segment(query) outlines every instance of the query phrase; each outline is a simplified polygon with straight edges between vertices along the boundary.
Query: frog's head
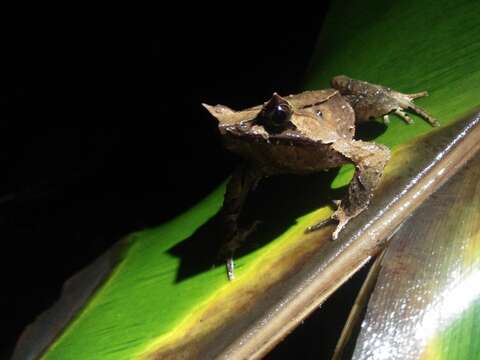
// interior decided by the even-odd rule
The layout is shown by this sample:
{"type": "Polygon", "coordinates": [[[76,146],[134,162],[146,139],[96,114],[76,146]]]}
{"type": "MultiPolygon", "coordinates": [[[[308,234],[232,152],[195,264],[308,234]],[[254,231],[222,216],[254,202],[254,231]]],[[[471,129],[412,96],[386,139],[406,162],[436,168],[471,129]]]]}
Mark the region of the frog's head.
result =
{"type": "Polygon", "coordinates": [[[279,134],[289,129],[294,129],[295,127],[291,120],[294,112],[292,105],[284,98],[274,93],[269,101],[265,102],[263,106],[259,106],[241,111],[235,111],[223,105],[210,106],[206,104],[202,104],[219,122],[219,128],[222,135],[245,136],[251,135],[256,137],[261,136],[265,138],[274,135],[279,134]]]}

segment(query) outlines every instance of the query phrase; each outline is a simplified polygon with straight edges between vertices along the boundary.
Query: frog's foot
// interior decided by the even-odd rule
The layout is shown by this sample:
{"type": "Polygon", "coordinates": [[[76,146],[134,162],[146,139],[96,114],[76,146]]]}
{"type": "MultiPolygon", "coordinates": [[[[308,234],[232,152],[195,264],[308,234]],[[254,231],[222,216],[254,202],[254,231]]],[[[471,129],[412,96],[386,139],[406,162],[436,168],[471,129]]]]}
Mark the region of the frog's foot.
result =
{"type": "MultiPolygon", "coordinates": [[[[338,223],[337,227],[336,228],[332,234],[332,240],[337,240],[339,234],[348,222],[351,219],[357,215],[358,214],[348,216],[345,212],[343,208],[340,206],[335,212],[332,216],[338,223]]],[[[361,209],[360,211],[357,212],[361,212],[361,209]]]]}
{"type": "MultiPolygon", "coordinates": [[[[338,219],[332,215],[332,216],[306,228],[304,232],[305,234],[310,233],[318,230],[325,227],[333,224],[338,223],[338,219]]],[[[341,201],[342,200],[332,200],[332,207],[336,210],[340,207],[341,201]]]]}
{"type": "Polygon", "coordinates": [[[233,236],[231,237],[229,241],[224,244],[220,250],[219,255],[222,259],[226,259],[227,276],[230,281],[235,278],[234,268],[235,268],[233,257],[235,252],[250,234],[255,231],[260,223],[259,221],[255,221],[254,223],[247,227],[243,229],[236,229],[233,236]]]}
{"type": "Polygon", "coordinates": [[[339,221],[332,217],[330,217],[328,218],[323,220],[317,223],[306,228],[305,233],[310,233],[318,230],[324,227],[338,222],[339,221]]]}
{"type": "Polygon", "coordinates": [[[308,227],[304,232],[307,233],[313,232],[322,228],[329,225],[337,224],[336,228],[332,234],[332,240],[337,240],[338,236],[340,232],[348,222],[351,219],[358,214],[348,216],[344,210],[341,206],[341,202],[337,200],[337,209],[332,215],[332,216],[313,225],[308,227]]]}
{"type": "Polygon", "coordinates": [[[413,122],[407,114],[402,110],[410,110],[418,115],[423,118],[433,126],[435,127],[440,125],[437,119],[431,116],[421,108],[414,104],[413,100],[420,97],[428,96],[428,92],[425,91],[411,94],[405,94],[391,90],[388,95],[397,102],[399,106],[394,109],[395,114],[399,116],[409,124],[412,124],[413,122]]]}
{"type": "Polygon", "coordinates": [[[380,85],[373,84],[363,81],[352,79],[346,76],[342,75],[332,78],[332,86],[340,92],[353,108],[356,116],[357,122],[367,121],[370,119],[384,116],[384,122],[389,119],[385,116],[392,112],[399,116],[408,123],[412,123],[411,119],[403,111],[408,110],[415,113],[423,118],[433,126],[439,126],[439,122],[422,109],[414,104],[413,100],[429,95],[426,91],[409,94],[405,94],[380,85]]]}

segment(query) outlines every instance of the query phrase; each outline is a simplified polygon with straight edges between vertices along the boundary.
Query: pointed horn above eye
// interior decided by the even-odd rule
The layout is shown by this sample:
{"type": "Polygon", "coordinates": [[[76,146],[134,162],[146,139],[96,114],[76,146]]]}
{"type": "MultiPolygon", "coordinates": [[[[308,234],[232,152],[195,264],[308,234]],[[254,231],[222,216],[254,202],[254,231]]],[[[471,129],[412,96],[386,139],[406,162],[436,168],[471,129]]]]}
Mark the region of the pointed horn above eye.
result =
{"type": "Polygon", "coordinates": [[[214,106],[203,103],[202,102],[202,106],[206,108],[209,112],[212,115],[220,122],[228,122],[228,121],[231,117],[231,116],[235,114],[235,111],[234,111],[228,107],[223,105],[216,105],[214,106]]]}
{"type": "Polygon", "coordinates": [[[272,96],[268,102],[271,102],[279,104],[282,103],[288,103],[286,104],[290,103],[283,97],[276,92],[275,91],[272,95],[272,96]]]}
{"type": "Polygon", "coordinates": [[[265,103],[264,104],[263,108],[266,109],[270,108],[270,109],[280,105],[282,105],[286,106],[290,109],[291,109],[291,105],[290,104],[286,99],[281,96],[276,92],[275,91],[272,95],[272,97],[265,103]]]}

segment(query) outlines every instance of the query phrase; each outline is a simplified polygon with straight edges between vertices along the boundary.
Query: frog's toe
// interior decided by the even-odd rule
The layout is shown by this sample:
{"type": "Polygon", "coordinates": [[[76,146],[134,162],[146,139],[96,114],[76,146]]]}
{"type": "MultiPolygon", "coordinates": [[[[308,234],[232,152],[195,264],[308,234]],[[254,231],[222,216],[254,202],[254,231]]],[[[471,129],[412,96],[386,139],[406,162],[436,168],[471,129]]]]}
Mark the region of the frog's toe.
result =
{"type": "Polygon", "coordinates": [[[306,228],[305,233],[308,233],[313,232],[320,229],[324,227],[332,224],[337,223],[337,220],[331,217],[330,217],[315,224],[306,228]]]}
{"type": "Polygon", "coordinates": [[[394,110],[394,113],[398,116],[402,118],[407,124],[413,124],[413,120],[400,108],[398,108],[394,110]]]}
{"type": "Polygon", "coordinates": [[[336,228],[332,234],[332,240],[337,240],[338,236],[342,229],[346,226],[350,219],[351,219],[356,215],[347,215],[346,210],[341,207],[339,207],[334,213],[332,216],[338,223],[337,227],[336,228]]]}
{"type": "Polygon", "coordinates": [[[339,208],[341,204],[341,200],[335,199],[337,200],[332,200],[332,201],[336,208],[339,208]]]}
{"type": "Polygon", "coordinates": [[[422,91],[422,92],[407,94],[406,95],[410,100],[410,101],[420,97],[424,97],[429,95],[427,91],[422,91]]]}
{"type": "Polygon", "coordinates": [[[234,261],[232,256],[228,258],[227,258],[226,262],[227,274],[228,280],[231,281],[235,279],[234,266],[234,261]]]}
{"type": "Polygon", "coordinates": [[[337,227],[333,233],[332,234],[332,240],[336,241],[340,232],[344,226],[345,224],[342,225],[340,222],[337,226],[337,227]]]}
{"type": "Polygon", "coordinates": [[[336,228],[332,234],[332,240],[334,240],[334,241],[338,239],[339,234],[343,229],[350,219],[351,218],[346,218],[342,220],[338,220],[338,224],[336,228]]]}

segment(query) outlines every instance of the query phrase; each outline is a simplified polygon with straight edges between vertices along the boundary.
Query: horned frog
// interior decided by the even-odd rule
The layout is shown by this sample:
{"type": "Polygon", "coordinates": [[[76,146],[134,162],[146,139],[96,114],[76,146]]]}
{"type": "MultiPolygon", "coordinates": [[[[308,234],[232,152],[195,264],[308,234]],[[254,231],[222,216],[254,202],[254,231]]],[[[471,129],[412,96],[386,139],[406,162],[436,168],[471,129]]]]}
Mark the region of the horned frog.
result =
{"type": "MultiPolygon", "coordinates": [[[[203,105],[219,122],[219,130],[227,148],[243,157],[245,161],[233,174],[227,186],[223,206],[219,214],[222,218],[227,229],[227,237],[221,251],[227,263],[227,273],[230,280],[234,279],[234,267],[233,256],[235,251],[254,228],[256,224],[246,228],[239,228],[237,221],[248,193],[262,178],[277,174],[309,174],[351,163],[355,166],[355,171],[346,194],[331,217],[338,224],[331,238],[335,240],[348,221],[366,209],[383,173],[384,168],[390,157],[390,151],[386,146],[354,139],[356,124],[380,117],[388,124],[390,113],[396,114],[409,124],[413,121],[403,110],[409,110],[421,116],[433,126],[438,126],[439,122],[413,103],[414,99],[428,95],[426,91],[412,94],[404,94],[383,86],[349,78],[344,75],[334,77],[331,81],[332,88],[323,90],[309,91],[283,97],[274,93],[271,99],[262,105],[239,111],[235,111],[223,105],[203,105]]],[[[322,226],[323,222],[305,229],[312,231],[322,226]]]]}

